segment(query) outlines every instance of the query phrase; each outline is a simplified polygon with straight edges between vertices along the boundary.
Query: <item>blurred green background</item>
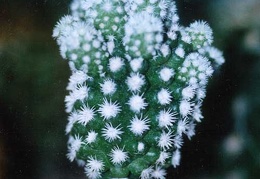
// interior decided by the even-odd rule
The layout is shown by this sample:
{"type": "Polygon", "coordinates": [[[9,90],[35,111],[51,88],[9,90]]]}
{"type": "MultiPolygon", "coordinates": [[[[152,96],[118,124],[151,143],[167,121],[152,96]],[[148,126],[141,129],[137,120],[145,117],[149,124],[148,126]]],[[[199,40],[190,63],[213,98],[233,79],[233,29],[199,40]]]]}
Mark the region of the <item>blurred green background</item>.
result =
{"type": "MultiPolygon", "coordinates": [[[[78,168],[75,163],[70,163],[66,158],[66,146],[67,138],[64,131],[67,120],[67,115],[64,109],[64,98],[67,93],[66,87],[70,73],[67,62],[60,57],[58,47],[52,37],[52,30],[57,21],[64,15],[69,13],[69,1],[51,0],[0,0],[0,179],[32,178],[47,179],[55,179],[64,178],[68,179],[85,178],[83,169],[78,168]]],[[[197,135],[190,141],[186,140],[182,152],[181,166],[176,169],[169,168],[167,178],[184,179],[218,178],[235,179],[260,179],[260,64],[260,0],[217,0],[177,0],[178,10],[183,25],[187,25],[195,20],[202,19],[208,21],[214,31],[215,45],[223,51],[227,62],[215,73],[209,85],[207,95],[203,105],[204,118],[202,123],[197,126],[197,135]]]]}

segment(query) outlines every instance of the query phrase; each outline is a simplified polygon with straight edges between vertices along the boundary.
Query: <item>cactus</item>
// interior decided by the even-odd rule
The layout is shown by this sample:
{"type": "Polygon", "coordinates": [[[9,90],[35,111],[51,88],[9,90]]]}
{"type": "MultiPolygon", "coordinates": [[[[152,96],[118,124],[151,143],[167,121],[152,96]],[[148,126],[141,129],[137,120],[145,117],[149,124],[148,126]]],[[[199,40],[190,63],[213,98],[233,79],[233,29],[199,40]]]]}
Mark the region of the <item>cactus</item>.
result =
{"type": "Polygon", "coordinates": [[[69,60],[69,64],[72,72],[67,89],[70,93],[65,97],[66,109],[69,115],[65,133],[69,136],[67,157],[71,161],[76,160],[84,169],[87,177],[91,179],[102,178],[165,178],[166,170],[169,166],[177,167],[180,162],[180,150],[183,144],[183,137],[186,136],[190,139],[195,133],[196,122],[200,122],[203,117],[200,109],[206,94],[206,85],[214,70],[225,62],[221,52],[211,45],[213,41],[212,30],[205,21],[195,21],[187,27],[180,26],[175,1],[165,0],[74,0],[71,5],[71,15],[63,16],[54,29],[53,35],[57,40],[62,57],[69,60]]]}

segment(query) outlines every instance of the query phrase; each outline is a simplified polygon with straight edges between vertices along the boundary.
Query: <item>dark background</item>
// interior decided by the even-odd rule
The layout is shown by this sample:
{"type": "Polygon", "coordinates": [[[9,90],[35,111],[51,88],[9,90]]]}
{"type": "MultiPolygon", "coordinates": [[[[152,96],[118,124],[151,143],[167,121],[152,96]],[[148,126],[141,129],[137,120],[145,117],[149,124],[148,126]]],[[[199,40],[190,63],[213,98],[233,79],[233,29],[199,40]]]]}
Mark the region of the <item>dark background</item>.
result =
{"type": "MultiPolygon", "coordinates": [[[[58,20],[64,15],[69,13],[69,2],[57,0],[0,0],[0,179],[32,178],[47,179],[53,179],[64,178],[68,179],[85,178],[83,169],[77,167],[76,163],[70,163],[66,156],[67,148],[66,144],[67,138],[64,131],[67,120],[67,115],[64,110],[64,98],[67,93],[66,87],[70,73],[67,62],[60,57],[58,47],[52,36],[52,30],[58,20]]],[[[208,21],[214,32],[215,41],[214,45],[223,50],[226,62],[214,75],[208,87],[207,96],[203,105],[204,120],[196,127],[196,136],[190,141],[186,139],[182,151],[181,165],[177,169],[169,168],[167,178],[171,179],[220,178],[234,179],[259,178],[260,160],[260,75],[260,25],[256,19],[260,19],[260,6],[258,0],[248,0],[249,7],[244,5],[242,0],[230,0],[228,4],[223,0],[216,1],[212,0],[185,0],[177,2],[181,23],[186,26],[192,21],[202,19],[208,21]]]]}

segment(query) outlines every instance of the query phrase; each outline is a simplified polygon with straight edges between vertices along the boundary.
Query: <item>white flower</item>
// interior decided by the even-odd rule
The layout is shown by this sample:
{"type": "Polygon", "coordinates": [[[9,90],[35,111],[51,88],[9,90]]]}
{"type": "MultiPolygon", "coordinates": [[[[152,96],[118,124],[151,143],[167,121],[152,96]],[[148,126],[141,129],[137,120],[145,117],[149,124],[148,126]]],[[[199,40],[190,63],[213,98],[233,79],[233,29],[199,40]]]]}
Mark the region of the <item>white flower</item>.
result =
{"type": "Polygon", "coordinates": [[[161,79],[165,82],[169,81],[174,75],[174,70],[166,67],[164,67],[159,73],[161,79]]]}
{"type": "Polygon", "coordinates": [[[178,47],[175,51],[176,55],[177,55],[182,58],[184,58],[185,54],[185,52],[183,48],[182,47],[178,47]]]}
{"type": "Polygon", "coordinates": [[[153,171],[154,171],[152,166],[151,166],[147,168],[142,171],[141,174],[140,178],[143,179],[151,179],[151,175],[153,171]]]}
{"type": "Polygon", "coordinates": [[[90,108],[87,106],[83,105],[80,109],[78,113],[79,119],[78,117],[78,122],[84,125],[85,125],[89,122],[94,119],[95,113],[94,107],[90,108]]]}
{"type": "Polygon", "coordinates": [[[127,104],[129,105],[131,110],[136,113],[138,113],[142,110],[146,108],[145,107],[149,104],[145,103],[145,102],[144,98],[142,96],[138,95],[133,95],[130,99],[127,104]]]}
{"type": "Polygon", "coordinates": [[[131,73],[129,77],[127,77],[126,83],[129,89],[130,90],[134,92],[140,91],[141,87],[145,84],[145,81],[144,76],[138,73],[131,73]]]}
{"type": "Polygon", "coordinates": [[[193,77],[191,77],[188,83],[190,84],[188,85],[197,85],[198,81],[197,78],[193,77]]]}
{"type": "Polygon", "coordinates": [[[161,10],[166,10],[169,6],[169,1],[167,0],[163,0],[159,1],[159,4],[158,4],[161,10]]]}
{"type": "Polygon", "coordinates": [[[186,43],[190,44],[191,42],[191,38],[188,34],[184,29],[180,29],[181,36],[181,40],[186,43]]]}
{"type": "Polygon", "coordinates": [[[192,53],[190,54],[186,57],[184,63],[183,61],[183,66],[187,68],[192,66],[190,65],[192,64],[191,61],[197,58],[196,53],[192,53]]]}
{"type": "Polygon", "coordinates": [[[199,101],[203,100],[206,96],[206,92],[205,87],[201,87],[197,89],[197,98],[199,101]]]}
{"type": "Polygon", "coordinates": [[[102,8],[103,10],[107,12],[111,12],[113,7],[113,5],[110,1],[106,1],[103,3],[105,4],[101,3],[103,5],[102,8]]]}
{"type": "Polygon", "coordinates": [[[72,92],[71,91],[69,95],[65,97],[66,108],[66,112],[71,112],[74,106],[74,104],[77,100],[81,100],[82,101],[88,97],[89,88],[87,86],[83,85],[79,85],[78,87],[74,88],[72,92]]]}
{"type": "Polygon", "coordinates": [[[74,124],[78,119],[78,117],[79,117],[77,112],[72,112],[68,118],[68,123],[65,130],[66,134],[70,133],[72,128],[74,124]]]}
{"type": "Polygon", "coordinates": [[[110,142],[115,140],[117,139],[121,139],[120,135],[124,132],[121,131],[122,127],[121,129],[120,126],[114,127],[113,126],[111,123],[107,123],[103,129],[102,130],[102,136],[105,137],[106,140],[110,142]]]}
{"type": "Polygon", "coordinates": [[[184,120],[179,120],[177,126],[177,132],[180,136],[182,133],[186,133],[186,132],[188,128],[188,122],[187,118],[182,119],[184,120]]]}
{"type": "Polygon", "coordinates": [[[164,131],[163,131],[159,139],[158,144],[159,147],[165,150],[166,149],[170,149],[168,148],[172,147],[173,143],[173,135],[171,131],[168,131],[167,133],[164,131]]]}
{"type": "Polygon", "coordinates": [[[65,97],[66,110],[64,110],[68,113],[72,112],[74,105],[75,101],[76,103],[76,99],[73,94],[74,93],[69,93],[71,94],[65,97]]]}
{"type": "Polygon", "coordinates": [[[77,99],[75,100],[80,100],[82,101],[86,98],[88,97],[89,88],[87,86],[83,85],[79,85],[76,89],[73,90],[73,96],[77,99]]]}
{"type": "Polygon", "coordinates": [[[87,163],[85,167],[85,170],[96,172],[99,172],[104,170],[104,165],[102,161],[95,159],[97,158],[89,157],[89,160],[88,158],[87,163]]]}
{"type": "Polygon", "coordinates": [[[177,33],[176,33],[179,29],[180,28],[178,24],[177,23],[175,24],[176,23],[172,24],[167,33],[168,38],[172,40],[176,40],[177,38],[177,33]]]}
{"type": "Polygon", "coordinates": [[[82,140],[82,138],[77,135],[77,136],[74,137],[70,136],[68,143],[68,152],[67,156],[68,158],[71,162],[76,158],[76,154],[77,152],[80,148],[83,143],[82,140]]]}
{"type": "Polygon", "coordinates": [[[175,150],[177,151],[173,152],[172,158],[171,162],[174,168],[176,168],[179,164],[180,166],[180,163],[181,155],[179,150],[175,150]]]}
{"type": "Polygon", "coordinates": [[[165,179],[166,174],[166,170],[160,167],[161,166],[156,166],[155,170],[153,171],[151,175],[152,175],[153,178],[158,179],[165,179]]]}
{"type": "Polygon", "coordinates": [[[176,119],[174,116],[177,114],[173,113],[172,113],[171,109],[168,109],[167,112],[164,108],[164,110],[160,111],[159,115],[157,117],[159,123],[159,127],[164,128],[162,127],[166,127],[167,128],[172,126],[176,119]]]}
{"type": "Polygon", "coordinates": [[[98,111],[104,119],[110,119],[116,117],[121,110],[120,107],[117,102],[114,102],[114,103],[110,100],[109,102],[105,97],[103,104],[99,105],[101,107],[98,110],[98,111]]]}
{"type": "Polygon", "coordinates": [[[188,67],[192,64],[194,64],[192,65],[196,67],[200,64],[199,63],[198,59],[200,58],[200,54],[196,52],[192,52],[194,53],[190,53],[186,58],[185,61],[188,61],[183,63],[186,65],[183,65],[188,67]]]}
{"type": "Polygon", "coordinates": [[[120,165],[128,159],[128,157],[127,152],[124,152],[123,149],[118,148],[120,147],[116,147],[113,149],[112,150],[109,156],[111,157],[111,160],[113,164],[118,164],[120,165]]]}
{"type": "Polygon", "coordinates": [[[143,60],[142,58],[136,58],[130,61],[130,65],[133,71],[136,72],[142,68],[143,60]]]}
{"type": "Polygon", "coordinates": [[[75,157],[76,159],[76,151],[70,147],[68,149],[68,153],[66,155],[67,157],[71,162],[74,161],[75,157]]]}
{"type": "Polygon", "coordinates": [[[198,73],[197,70],[193,69],[190,69],[189,73],[187,74],[191,77],[195,77],[198,73]]]}
{"type": "Polygon", "coordinates": [[[81,144],[83,144],[82,139],[83,138],[77,135],[73,138],[72,137],[72,141],[70,143],[71,148],[75,150],[76,151],[78,151],[80,148],[81,144]]]}
{"type": "MultiPolygon", "coordinates": [[[[112,54],[115,47],[115,45],[114,40],[111,40],[107,42],[107,48],[109,53],[112,54]]],[[[108,36],[108,38],[109,38],[109,37],[108,36]]],[[[111,38],[111,37],[110,36],[110,38],[111,38]]],[[[114,37],[113,36],[113,38],[114,38],[114,37]]]]}
{"type": "Polygon", "coordinates": [[[101,172],[99,171],[93,171],[88,168],[85,168],[85,172],[86,176],[90,179],[97,179],[101,178],[101,172]]]}
{"type": "Polygon", "coordinates": [[[197,89],[193,86],[189,86],[185,87],[182,91],[182,95],[183,99],[187,99],[188,100],[193,98],[195,94],[195,89],[197,89]]]}
{"type": "Polygon", "coordinates": [[[190,122],[188,125],[188,127],[186,133],[187,137],[191,140],[191,137],[195,135],[195,123],[194,122],[190,122]]]}
{"type": "Polygon", "coordinates": [[[110,71],[116,73],[114,72],[119,72],[122,68],[124,65],[124,61],[119,57],[113,57],[109,59],[109,67],[110,71]]]}
{"type": "Polygon", "coordinates": [[[145,8],[145,12],[146,12],[150,14],[154,13],[154,6],[150,5],[145,8]]]}
{"type": "Polygon", "coordinates": [[[201,122],[201,119],[203,119],[203,116],[200,108],[201,106],[201,102],[198,103],[198,104],[194,106],[194,111],[192,115],[192,116],[197,122],[201,122]]]}
{"type": "Polygon", "coordinates": [[[76,61],[78,57],[75,53],[73,53],[70,55],[70,59],[73,61],[76,61]]]}
{"type": "Polygon", "coordinates": [[[198,76],[199,81],[200,80],[199,84],[203,86],[207,84],[208,80],[207,75],[204,73],[199,73],[198,76]]]}
{"type": "Polygon", "coordinates": [[[209,54],[210,58],[214,59],[217,64],[218,65],[222,65],[225,61],[225,59],[223,57],[223,53],[219,50],[217,48],[208,46],[208,47],[205,48],[205,51],[209,54]]]}
{"type": "Polygon", "coordinates": [[[105,79],[103,83],[101,85],[100,83],[102,93],[105,95],[111,95],[115,93],[116,89],[116,85],[112,79],[105,79]]]}
{"type": "Polygon", "coordinates": [[[161,164],[164,165],[167,158],[168,159],[170,156],[171,155],[167,152],[162,151],[161,150],[160,155],[156,162],[157,164],[161,164]]]}
{"type": "Polygon", "coordinates": [[[90,133],[89,131],[85,140],[87,144],[89,144],[95,142],[97,137],[98,133],[94,132],[96,131],[91,130],[90,133]]]}
{"type": "Polygon", "coordinates": [[[69,79],[69,83],[67,87],[67,90],[72,90],[78,87],[76,86],[78,85],[82,85],[89,77],[82,71],[77,71],[79,70],[75,71],[74,71],[69,79]]]}
{"type": "MultiPolygon", "coordinates": [[[[186,68],[185,66],[181,68],[180,71],[182,73],[187,73],[188,71],[187,66],[186,68]]],[[[186,62],[186,61],[185,60],[185,62],[186,62]]]]}
{"type": "Polygon", "coordinates": [[[185,117],[190,114],[192,113],[192,108],[194,104],[186,100],[182,100],[180,103],[179,110],[180,110],[180,114],[184,117],[185,117]]]}
{"type": "Polygon", "coordinates": [[[160,49],[161,54],[162,52],[163,57],[165,57],[169,55],[170,53],[170,49],[169,45],[165,44],[163,44],[160,49]]]}
{"type": "Polygon", "coordinates": [[[131,123],[129,127],[130,129],[134,134],[134,135],[138,135],[137,136],[144,134],[142,133],[149,129],[149,127],[148,122],[149,122],[148,118],[142,118],[142,115],[139,119],[136,115],[131,121],[131,123]]]}
{"type": "Polygon", "coordinates": [[[214,71],[214,68],[213,70],[212,66],[209,65],[208,68],[207,68],[205,73],[207,77],[213,76],[212,75],[214,71]]]}
{"type": "Polygon", "coordinates": [[[169,104],[171,101],[172,96],[171,96],[170,92],[166,89],[163,88],[158,92],[157,97],[158,99],[160,104],[163,105],[169,104]]]}
{"type": "Polygon", "coordinates": [[[173,140],[174,146],[178,149],[182,147],[183,143],[183,139],[181,135],[175,135],[173,140]]]}

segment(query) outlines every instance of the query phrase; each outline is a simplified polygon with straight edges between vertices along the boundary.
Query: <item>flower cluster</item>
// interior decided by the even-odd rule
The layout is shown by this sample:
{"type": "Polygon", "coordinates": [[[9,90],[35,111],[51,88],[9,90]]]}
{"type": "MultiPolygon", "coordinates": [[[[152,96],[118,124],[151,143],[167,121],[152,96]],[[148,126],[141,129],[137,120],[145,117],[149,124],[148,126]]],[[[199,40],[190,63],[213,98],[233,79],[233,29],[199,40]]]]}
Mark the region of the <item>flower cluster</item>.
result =
{"type": "Polygon", "coordinates": [[[70,161],[76,160],[80,165],[85,167],[86,176],[91,179],[102,178],[116,178],[139,177],[143,179],[153,178],[158,179],[165,179],[166,169],[171,165],[175,167],[179,165],[181,156],[180,150],[183,144],[183,137],[186,136],[190,139],[195,133],[196,122],[200,122],[203,117],[200,108],[206,95],[206,85],[214,70],[224,62],[221,51],[211,46],[213,41],[212,30],[205,21],[196,21],[185,27],[179,25],[176,5],[172,0],[74,0],[71,5],[71,15],[63,16],[54,29],[53,35],[57,40],[63,58],[68,59],[72,73],[68,86],[69,94],[65,97],[66,107],[66,112],[70,113],[66,132],[69,136],[67,155],[70,161]]]}

